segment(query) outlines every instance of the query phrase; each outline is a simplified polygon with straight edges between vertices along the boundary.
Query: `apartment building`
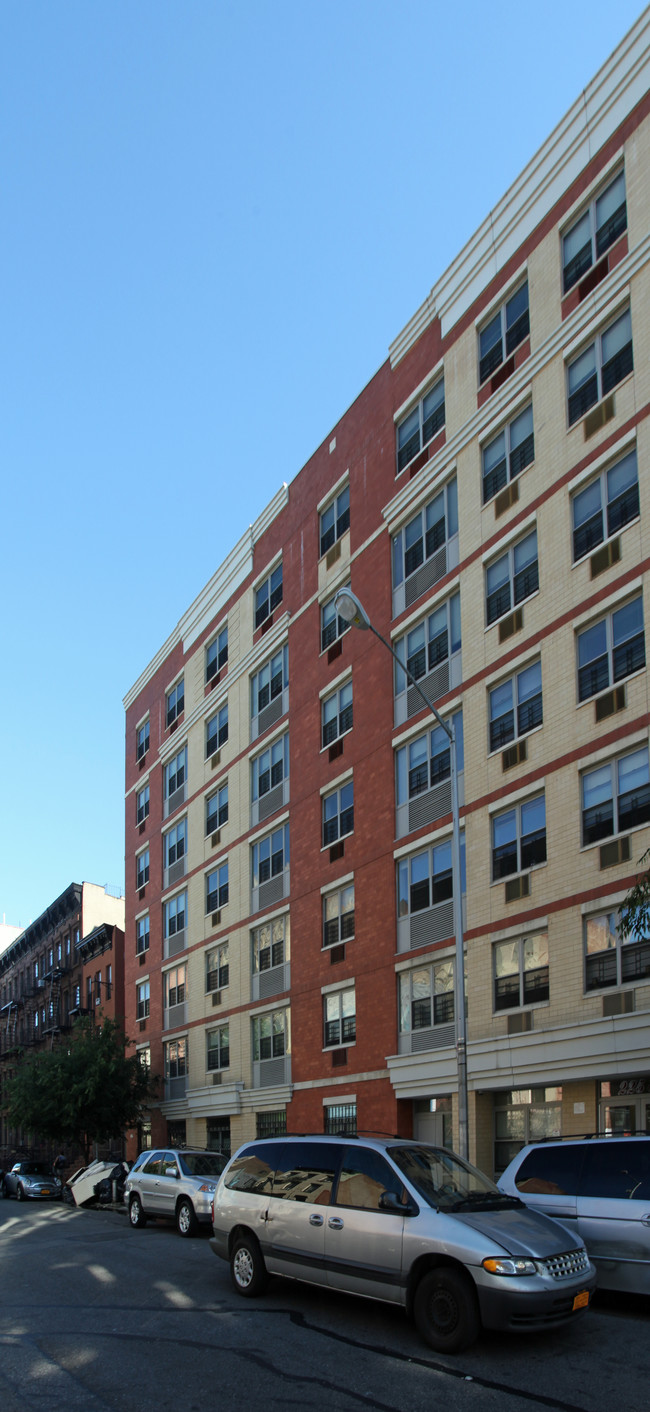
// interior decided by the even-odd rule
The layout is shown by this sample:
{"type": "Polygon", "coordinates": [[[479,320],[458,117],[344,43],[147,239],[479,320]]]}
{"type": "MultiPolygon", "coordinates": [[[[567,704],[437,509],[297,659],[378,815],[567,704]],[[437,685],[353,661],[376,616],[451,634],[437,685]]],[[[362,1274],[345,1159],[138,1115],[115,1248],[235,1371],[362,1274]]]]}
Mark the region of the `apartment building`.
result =
{"type": "MultiPolygon", "coordinates": [[[[124,1022],[124,986],[123,973],[125,901],[112,889],[86,882],[70,884],[51,905],[0,953],[0,1089],[13,1077],[22,1052],[52,1046],[70,1032],[75,1017],[107,1015],[124,1022]]],[[[31,1140],[28,1134],[11,1130],[0,1113],[0,1152],[10,1152],[31,1140]]]]}
{"type": "Polygon", "coordinates": [[[229,1149],[256,1134],[374,1129],[456,1143],[458,1117],[449,740],[380,641],[348,627],[334,607],[337,590],[351,584],[376,628],[456,730],[459,747],[470,1155],[484,1170],[498,1172],[528,1137],[612,1129],[650,1130],[650,940],[618,934],[617,912],[650,840],[649,710],[645,636],[650,560],[643,549],[650,516],[650,17],[646,11],[388,349],[388,358],[308,462],[246,531],[126,696],[126,1031],[161,1082],[161,1101],[140,1141],[184,1141],[229,1149]]]}

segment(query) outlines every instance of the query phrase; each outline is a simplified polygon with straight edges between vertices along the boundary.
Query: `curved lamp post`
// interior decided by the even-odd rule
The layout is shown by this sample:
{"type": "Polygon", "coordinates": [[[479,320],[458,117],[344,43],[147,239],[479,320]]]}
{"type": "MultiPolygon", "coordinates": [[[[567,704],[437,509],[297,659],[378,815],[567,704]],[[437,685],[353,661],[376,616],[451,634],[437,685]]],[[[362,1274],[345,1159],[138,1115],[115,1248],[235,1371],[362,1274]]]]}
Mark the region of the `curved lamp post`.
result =
{"type": "Polygon", "coordinates": [[[391,645],[374,627],[360,601],[349,588],[343,588],[335,596],[335,608],[338,615],[347,623],[362,630],[370,630],[388,650],[410,683],[414,687],[449,739],[452,819],[452,874],[455,947],[455,1000],[459,1138],[459,1152],[464,1158],[469,1158],[465,997],[461,883],[460,840],[456,739],[453,723],[445,721],[409,669],[402,663],[391,645]]]}

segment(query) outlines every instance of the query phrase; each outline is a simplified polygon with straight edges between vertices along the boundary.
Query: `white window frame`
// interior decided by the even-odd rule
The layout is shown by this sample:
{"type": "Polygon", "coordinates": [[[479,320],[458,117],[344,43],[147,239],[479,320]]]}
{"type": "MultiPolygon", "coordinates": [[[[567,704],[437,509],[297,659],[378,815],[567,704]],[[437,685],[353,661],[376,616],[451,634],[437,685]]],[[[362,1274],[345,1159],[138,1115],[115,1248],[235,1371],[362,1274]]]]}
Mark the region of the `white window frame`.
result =
{"type": "Polygon", "coordinates": [[[478,330],[478,353],[479,387],[484,386],[494,374],[530,334],[530,308],[527,273],[482,323],[478,330]],[[509,310],[526,288],[526,306],[510,324],[508,320],[509,310]],[[491,342],[484,352],[481,352],[483,338],[487,333],[499,320],[499,337],[491,342]],[[496,358],[496,349],[500,352],[496,358]]]}
{"type": "MultiPolygon", "coordinates": [[[[562,232],[561,239],[562,283],[563,295],[566,295],[605,254],[627,229],[627,206],[624,167],[621,167],[607,179],[584,208],[571,220],[571,224],[562,232]],[[626,207],[624,224],[619,223],[611,237],[599,249],[598,238],[601,231],[614,219],[612,215],[601,227],[597,225],[599,203],[607,196],[622,176],[624,196],[622,204],[626,207]],[[588,223],[588,239],[590,246],[588,261],[578,268],[567,284],[567,268],[578,258],[574,255],[569,262],[565,258],[565,242],[586,218],[588,223]]],[[[619,204],[613,215],[617,215],[621,208],[619,204]]],[[[583,254],[587,240],[579,253],[583,254]]]]}
{"type": "Polygon", "coordinates": [[[206,646],[205,655],[205,680],[206,684],[219,674],[228,661],[228,625],[226,624],[212,639],[206,646]]]}
{"type": "Polygon", "coordinates": [[[417,402],[409,408],[405,415],[398,420],[396,427],[396,473],[398,477],[410,463],[439,433],[445,427],[445,382],[444,372],[435,377],[417,402]]]}

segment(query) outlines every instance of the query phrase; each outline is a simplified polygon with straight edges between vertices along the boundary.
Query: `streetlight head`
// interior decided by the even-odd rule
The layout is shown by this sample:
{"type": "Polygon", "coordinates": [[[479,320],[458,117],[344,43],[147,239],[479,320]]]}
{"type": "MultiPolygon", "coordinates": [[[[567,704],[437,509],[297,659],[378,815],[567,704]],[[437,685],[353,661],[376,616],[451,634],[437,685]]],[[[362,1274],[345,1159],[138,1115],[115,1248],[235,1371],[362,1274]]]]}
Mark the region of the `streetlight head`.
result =
{"type": "Polygon", "coordinates": [[[363,630],[367,630],[371,625],[367,614],[361,603],[354,593],[348,588],[340,589],[335,598],[335,608],[339,616],[347,623],[363,630]]]}

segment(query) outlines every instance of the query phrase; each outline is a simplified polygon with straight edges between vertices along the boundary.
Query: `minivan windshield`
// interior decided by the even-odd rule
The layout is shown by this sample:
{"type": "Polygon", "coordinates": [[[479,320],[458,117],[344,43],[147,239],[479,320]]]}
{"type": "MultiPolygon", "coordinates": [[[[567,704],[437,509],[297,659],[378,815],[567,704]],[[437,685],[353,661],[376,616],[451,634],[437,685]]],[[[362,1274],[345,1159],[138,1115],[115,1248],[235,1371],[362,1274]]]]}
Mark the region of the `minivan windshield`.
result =
{"type": "Polygon", "coordinates": [[[463,1209],[502,1208],[521,1204],[518,1199],[505,1197],[489,1178],[451,1151],[424,1145],[389,1148],[389,1156],[421,1197],[431,1206],[437,1209],[450,1211],[463,1209]]]}

